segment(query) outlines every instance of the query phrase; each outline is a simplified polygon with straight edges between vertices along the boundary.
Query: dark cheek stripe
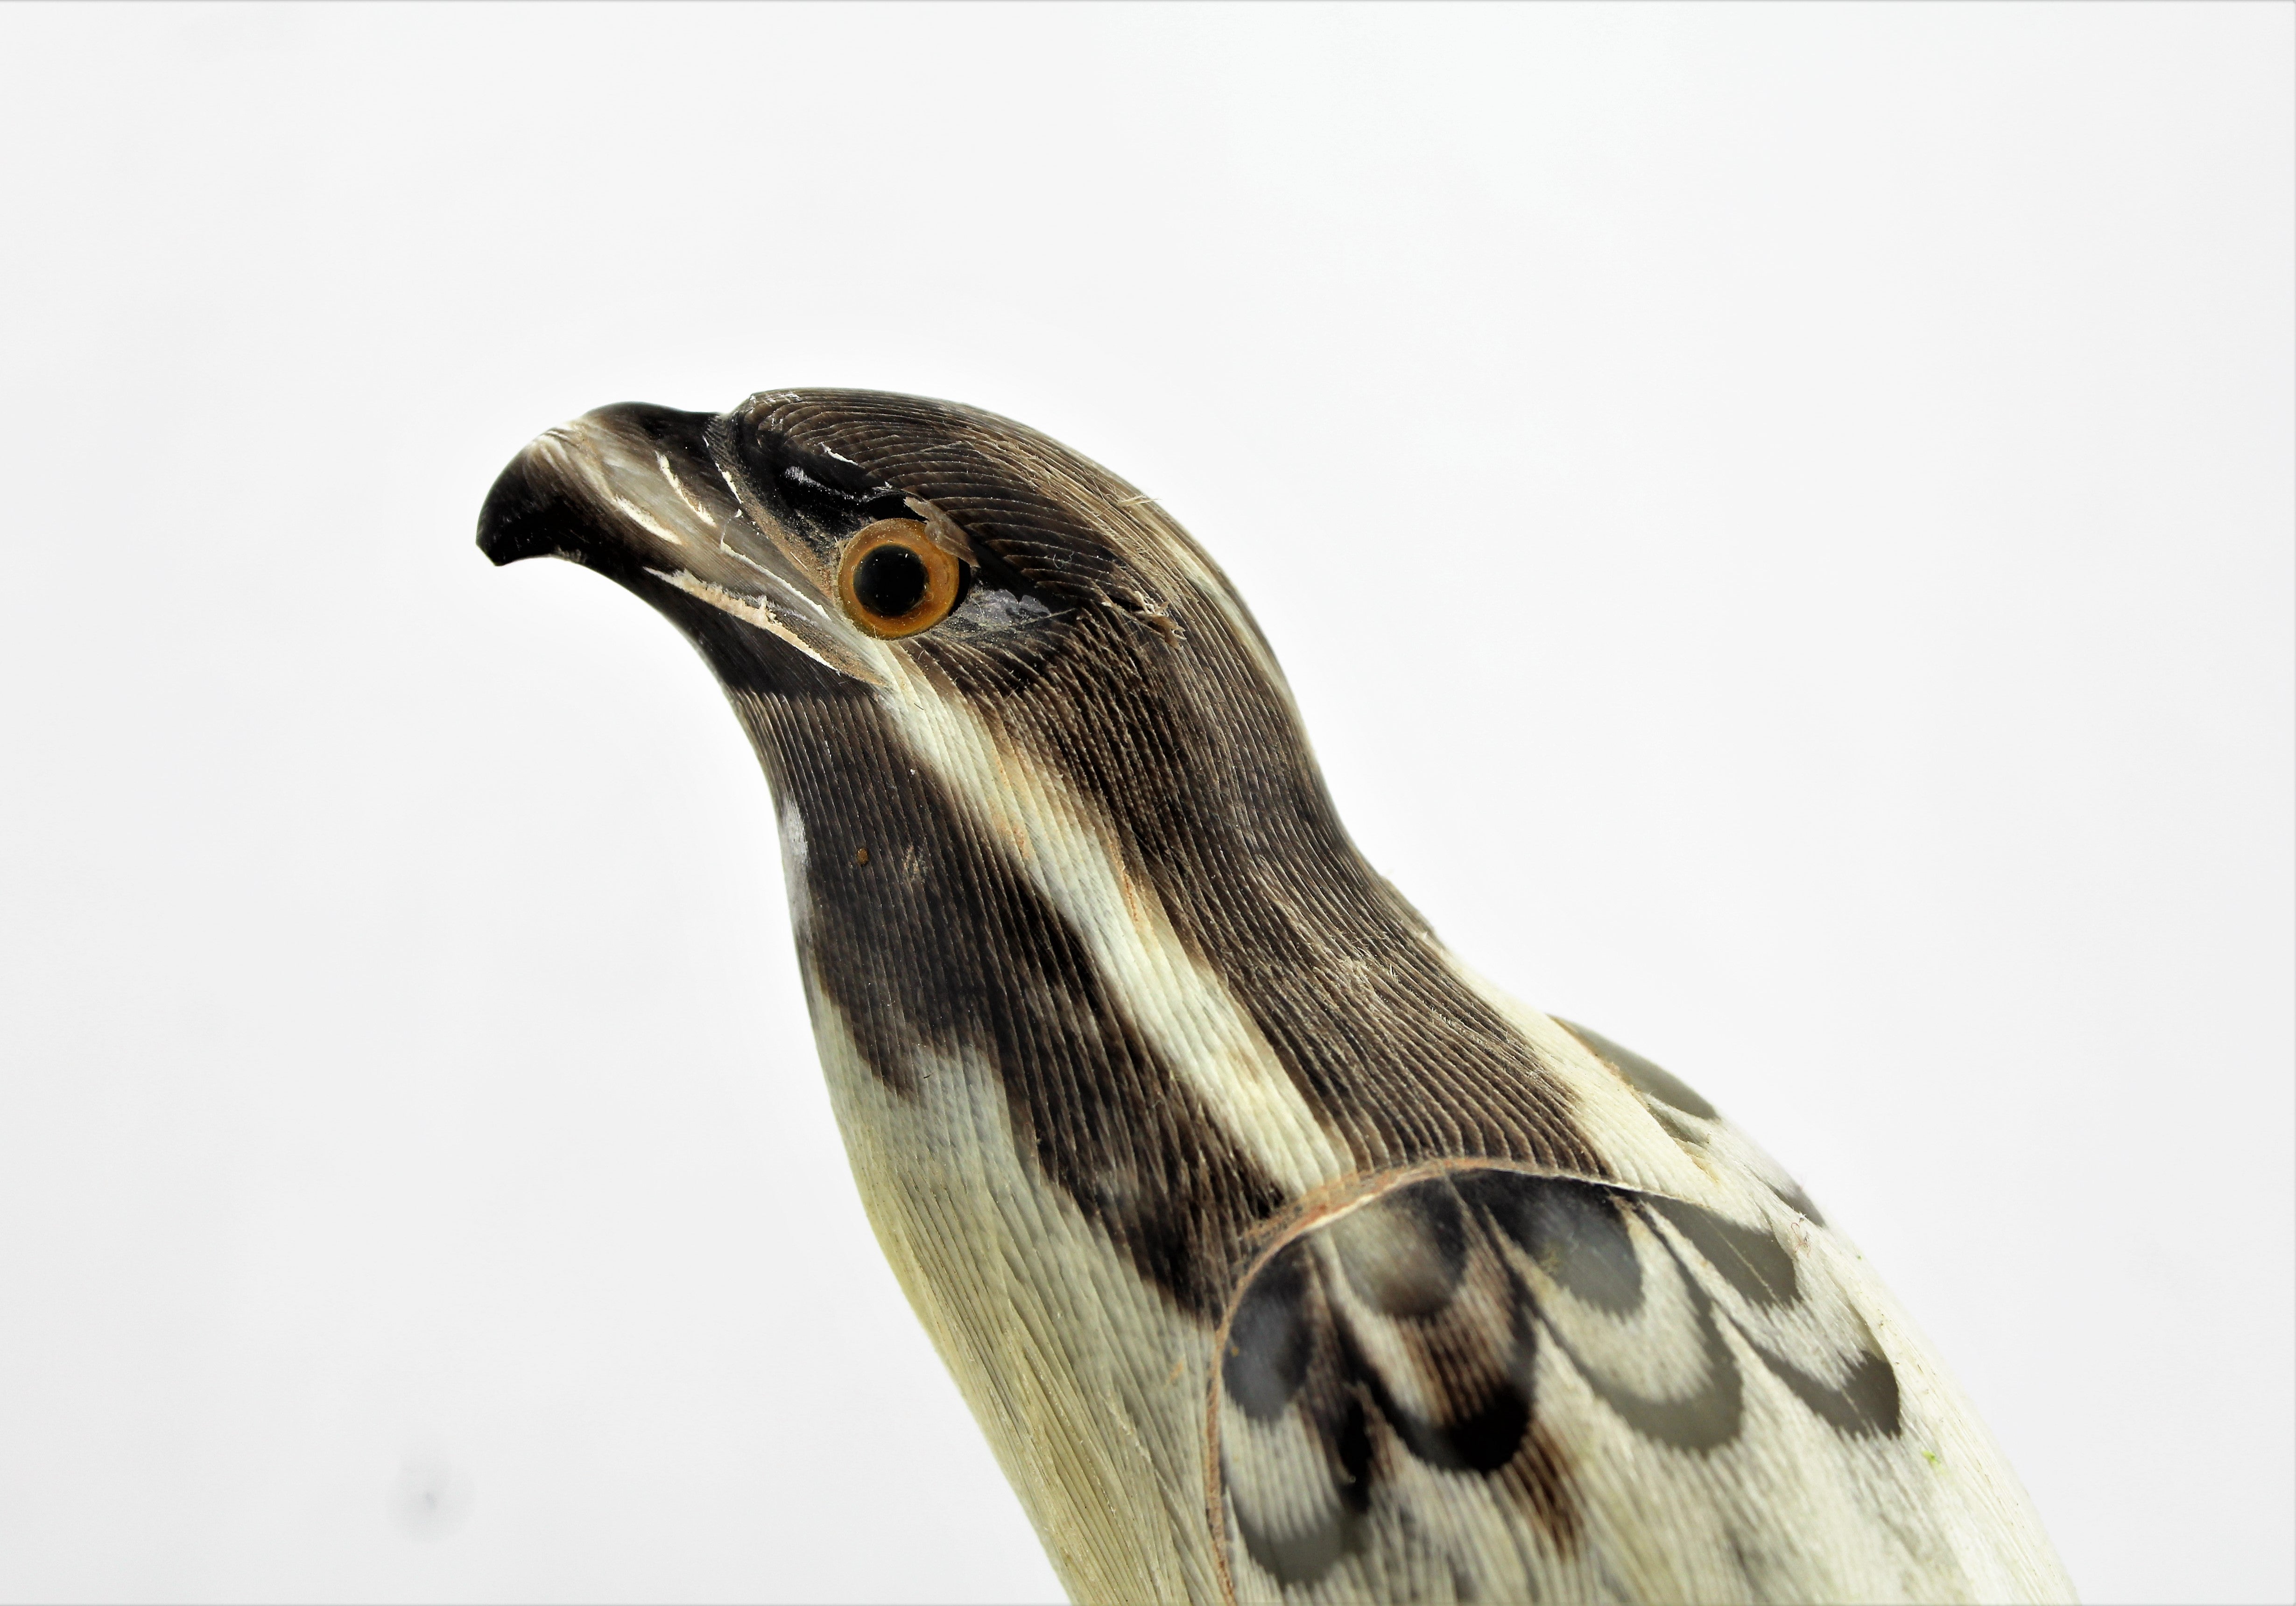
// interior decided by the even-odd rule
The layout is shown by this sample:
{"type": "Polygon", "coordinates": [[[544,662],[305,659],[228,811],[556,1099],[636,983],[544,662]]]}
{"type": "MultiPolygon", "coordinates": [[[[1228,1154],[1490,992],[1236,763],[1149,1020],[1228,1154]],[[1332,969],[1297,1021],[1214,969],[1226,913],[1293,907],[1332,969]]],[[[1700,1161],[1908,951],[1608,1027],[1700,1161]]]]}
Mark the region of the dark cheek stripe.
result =
{"type": "Polygon", "coordinates": [[[801,885],[808,964],[819,988],[843,1016],[865,1063],[888,1086],[913,1097],[918,1050],[979,1047],[1001,1077],[1013,1142],[1129,1258],[1140,1274],[1204,1321],[1216,1320],[1237,1271],[1237,1247],[1247,1229],[1279,1207],[1284,1197],[1151,1047],[1101,980],[1082,939],[1025,880],[1001,845],[983,839],[869,701],[791,701],[767,695],[742,701],[784,807],[797,810],[808,844],[801,885]]]}
{"type": "Polygon", "coordinates": [[[1456,1156],[1505,1159],[1605,1176],[1608,1170],[1571,1118],[1569,1096],[1513,1028],[1440,960],[1415,914],[1364,864],[1339,823],[1295,721],[1207,602],[1199,602],[1179,645],[1104,609],[1083,610],[1061,653],[1017,679],[990,656],[951,650],[942,660],[958,692],[1108,814],[1191,948],[1229,984],[1308,1100],[1367,1169],[1456,1156]]]}

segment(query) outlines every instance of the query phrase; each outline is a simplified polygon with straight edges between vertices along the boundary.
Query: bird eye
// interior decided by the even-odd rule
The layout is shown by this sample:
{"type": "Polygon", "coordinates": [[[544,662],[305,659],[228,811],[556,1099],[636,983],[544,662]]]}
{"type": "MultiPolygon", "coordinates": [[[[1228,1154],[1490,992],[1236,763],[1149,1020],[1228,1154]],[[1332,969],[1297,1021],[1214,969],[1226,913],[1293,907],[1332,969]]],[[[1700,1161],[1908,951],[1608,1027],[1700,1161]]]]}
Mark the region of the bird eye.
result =
{"type": "Polygon", "coordinates": [[[849,540],[840,562],[838,581],[840,600],[849,619],[870,635],[888,640],[917,635],[942,620],[958,599],[962,578],[958,561],[931,539],[922,523],[907,520],[883,520],[865,527],[849,540]]]}

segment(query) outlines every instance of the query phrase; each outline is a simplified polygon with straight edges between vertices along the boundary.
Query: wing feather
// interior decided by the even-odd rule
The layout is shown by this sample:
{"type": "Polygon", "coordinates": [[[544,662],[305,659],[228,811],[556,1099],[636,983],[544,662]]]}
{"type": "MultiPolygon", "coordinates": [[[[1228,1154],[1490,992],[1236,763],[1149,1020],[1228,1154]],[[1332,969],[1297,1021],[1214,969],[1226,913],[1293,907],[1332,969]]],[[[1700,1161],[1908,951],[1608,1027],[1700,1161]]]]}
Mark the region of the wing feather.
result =
{"type": "Polygon", "coordinates": [[[1212,1402],[1212,1518],[1238,1600],[1947,1600],[2069,1598],[2070,1587],[1999,1457],[1881,1291],[1787,1176],[1681,1082],[1589,1031],[1569,1029],[1628,1080],[1718,1184],[1710,1198],[1495,1163],[1457,1162],[1374,1176],[1353,1199],[1294,1228],[1257,1260],[1224,1323],[1212,1402]]]}

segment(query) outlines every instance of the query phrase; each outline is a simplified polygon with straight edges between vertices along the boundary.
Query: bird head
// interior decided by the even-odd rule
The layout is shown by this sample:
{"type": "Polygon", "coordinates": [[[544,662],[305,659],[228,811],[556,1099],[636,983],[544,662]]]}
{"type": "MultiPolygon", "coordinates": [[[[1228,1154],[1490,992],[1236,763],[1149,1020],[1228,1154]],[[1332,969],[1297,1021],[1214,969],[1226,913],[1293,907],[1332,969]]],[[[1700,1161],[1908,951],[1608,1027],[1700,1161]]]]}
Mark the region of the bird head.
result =
{"type": "Polygon", "coordinates": [[[1055,440],[992,414],[943,402],[862,390],[765,391],[716,416],[636,403],[604,406],[536,438],[499,477],[480,513],[480,546],[496,563],[553,554],[604,573],[667,615],[705,655],[747,725],[788,811],[795,779],[835,755],[840,771],[932,769],[964,792],[992,770],[991,831],[1029,832],[1009,816],[1035,804],[1069,810],[1124,862],[1233,848],[1261,875],[1308,846],[1332,849],[1341,840],[1279,669],[1251,616],[1215,564],[1153,500],[1055,440]]]}
{"type": "Polygon", "coordinates": [[[996,415],[952,404],[859,390],[766,391],[715,417],[637,403],[605,406],[538,437],[501,474],[481,512],[480,546],[496,563],[552,554],[599,570],[644,596],[692,634],[727,684],[785,696],[921,685],[987,657],[1014,669],[1035,668],[1109,637],[1210,651],[1217,641],[1281,684],[1262,639],[1224,576],[1152,500],[1059,443],[996,415]],[[731,633],[696,607],[746,627],[731,633]]]}

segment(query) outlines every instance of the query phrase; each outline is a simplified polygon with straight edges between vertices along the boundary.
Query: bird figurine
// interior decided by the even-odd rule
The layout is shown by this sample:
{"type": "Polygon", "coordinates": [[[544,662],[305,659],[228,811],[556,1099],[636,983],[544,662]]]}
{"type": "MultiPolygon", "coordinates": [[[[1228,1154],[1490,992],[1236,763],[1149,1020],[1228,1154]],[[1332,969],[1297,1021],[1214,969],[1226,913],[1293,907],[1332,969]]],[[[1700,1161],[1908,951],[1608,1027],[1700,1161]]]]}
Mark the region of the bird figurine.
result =
{"type": "Polygon", "coordinates": [[[1785,1172],[1682,1080],[1595,1030],[1522,1006],[1460,961],[1355,848],[1333,809],[1271,648],[1222,571],[1155,501],[1055,440],[983,410],[890,393],[767,390],[716,416],[631,403],[603,407],[537,438],[503,472],[482,507],[479,545],[495,563],[551,554],[602,572],[667,615],[715,671],[771,783],[803,984],[838,1122],[875,1236],[1077,1602],[2015,1602],[2070,1599],[2071,1586],[2012,1470],[1940,1364],[1861,1258],[1785,1172]]]}

